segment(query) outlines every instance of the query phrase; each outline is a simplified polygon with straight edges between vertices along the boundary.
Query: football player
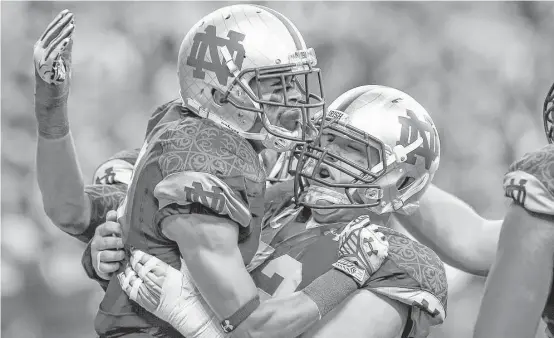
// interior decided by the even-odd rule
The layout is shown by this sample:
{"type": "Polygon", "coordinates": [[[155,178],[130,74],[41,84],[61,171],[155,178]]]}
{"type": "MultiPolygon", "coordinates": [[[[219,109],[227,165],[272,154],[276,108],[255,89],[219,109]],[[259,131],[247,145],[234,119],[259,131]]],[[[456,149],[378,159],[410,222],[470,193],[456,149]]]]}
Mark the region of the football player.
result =
{"type": "Polygon", "coordinates": [[[541,315],[547,326],[547,335],[554,338],[554,296],[552,292],[552,283],[554,266],[554,144],[553,114],[554,108],[554,84],[550,89],[544,102],[543,115],[545,130],[549,145],[524,155],[521,159],[512,164],[504,178],[505,195],[513,200],[503,221],[495,262],[486,282],[485,292],[482,301],[474,333],[474,338],[499,338],[534,337],[541,315]]]}
{"type": "MultiPolygon", "coordinates": [[[[382,235],[367,228],[352,229],[351,233],[366,241],[375,241],[371,247],[345,245],[338,257],[340,263],[301,292],[275,302],[260,304],[256,289],[244,266],[255,254],[259,241],[266,176],[256,154],[265,148],[283,151],[300,142],[306,142],[315,137],[316,131],[310,120],[310,110],[324,106],[319,72],[314,51],[307,48],[301,35],[292,23],[278,12],[257,5],[236,5],[219,9],[199,21],[185,37],[178,56],[181,100],[174,100],[160,107],[150,121],[145,141],[136,161],[125,198],[118,212],[126,252],[135,247],[151,253],[172,266],[181,268],[181,255],[204,297],[192,293],[184,306],[196,317],[176,329],[187,337],[204,329],[210,315],[200,316],[209,303],[226,332],[230,332],[256,309],[272,317],[270,321],[260,317],[255,328],[268,327],[279,319],[283,308],[294,308],[284,316],[297,316],[297,323],[288,327],[291,336],[296,336],[358,288],[362,286],[385,258],[388,244],[382,235]],[[279,38],[280,44],[269,43],[271,36],[279,38]],[[307,89],[316,87],[320,93],[312,93],[307,89]],[[334,289],[327,286],[330,279],[335,283],[334,289]]],[[[70,48],[74,26],[73,15],[64,10],[50,25],[35,47],[35,68],[41,80],[41,97],[37,89],[37,116],[45,121],[39,128],[40,135],[55,145],[39,140],[39,167],[48,169],[39,174],[43,196],[58,192],[62,201],[44,201],[50,216],[66,231],[81,238],[90,237],[93,204],[83,185],[67,123],[67,99],[70,75],[70,48]],[[67,177],[52,173],[61,163],[52,163],[56,151],[63,152],[72,189],[56,190],[52,184],[65,185],[67,177]]],[[[96,330],[102,336],[179,336],[173,328],[133,304],[122,290],[117,280],[112,277],[96,318],[96,330]]],[[[130,284],[132,299],[141,284],[130,284]]],[[[162,310],[157,314],[170,319],[172,314],[162,310]]],[[[129,286],[128,279],[123,279],[123,286],[129,286]]]]}
{"type": "MultiPolygon", "coordinates": [[[[317,140],[292,151],[297,166],[295,179],[296,187],[274,185],[266,194],[266,199],[272,201],[270,209],[266,215],[261,236],[262,245],[248,267],[262,298],[282,297],[301,290],[326,272],[327,266],[337,260],[337,249],[345,242],[354,240],[348,232],[353,227],[376,227],[389,241],[389,255],[378,271],[372,275],[365,289],[357,292],[306,332],[304,336],[333,337],[427,337],[430,326],[441,324],[446,316],[447,282],[443,264],[433,251],[397,232],[384,227],[391,213],[411,213],[417,206],[418,200],[428,187],[439,164],[440,141],[433,122],[425,109],[407,94],[391,88],[379,86],[363,86],[348,91],[332,103],[317,140]]],[[[141,281],[135,300],[148,311],[154,312],[156,308],[175,307],[181,288],[190,288],[180,283],[181,272],[153,257],[137,250],[132,256],[124,278],[141,281]]],[[[248,317],[238,328],[251,325],[248,317]]],[[[122,284],[125,292],[130,295],[133,289],[122,284]]],[[[178,315],[177,322],[186,320],[186,316],[178,315]]],[[[283,333],[278,337],[289,337],[283,333]]]]}

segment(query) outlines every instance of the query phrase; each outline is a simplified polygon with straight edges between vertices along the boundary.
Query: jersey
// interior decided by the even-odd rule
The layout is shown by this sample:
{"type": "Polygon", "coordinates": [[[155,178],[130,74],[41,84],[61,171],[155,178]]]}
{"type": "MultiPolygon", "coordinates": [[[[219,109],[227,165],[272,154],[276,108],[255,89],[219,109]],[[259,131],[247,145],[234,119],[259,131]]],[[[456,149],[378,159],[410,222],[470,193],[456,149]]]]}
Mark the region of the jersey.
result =
{"type": "MultiPolygon", "coordinates": [[[[117,210],[125,197],[128,186],[130,182],[134,166],[139,154],[140,149],[127,150],[120,151],[104,162],[95,170],[91,185],[85,186],[85,192],[91,203],[91,212],[89,226],[85,232],[74,237],[86,243],[90,241],[94,235],[97,226],[104,222],[108,211],[113,210],[117,210]]],[[[159,121],[164,118],[168,111],[167,107],[178,100],[172,100],[156,109],[149,121],[146,134],[150,133],[159,121]]]]}
{"type": "MultiPolygon", "coordinates": [[[[157,124],[149,131],[138,157],[124,203],[118,211],[119,222],[122,226],[125,251],[135,248],[155,256],[176,269],[181,269],[180,251],[177,244],[164,235],[161,228],[162,221],[168,216],[178,214],[202,213],[233,219],[239,226],[239,247],[247,263],[257,251],[263,214],[263,196],[265,192],[265,174],[256,153],[248,141],[206,119],[200,119],[183,108],[178,100],[165,106],[165,112],[160,112],[157,124]]],[[[180,336],[170,325],[160,320],[130,300],[122,290],[115,274],[110,281],[96,318],[95,329],[102,336],[113,337],[131,333],[152,335],[158,337],[176,337],[180,336]]]]}
{"type": "MultiPolygon", "coordinates": [[[[262,299],[286,295],[301,290],[314,280],[328,271],[333,263],[337,261],[338,241],[341,232],[348,223],[319,224],[311,218],[311,211],[303,207],[296,208],[289,204],[272,217],[266,217],[261,238],[263,243],[257,256],[263,257],[262,262],[252,269],[251,275],[257,286],[262,299]]],[[[430,326],[441,324],[446,316],[447,300],[447,280],[443,264],[435,253],[430,249],[389,228],[380,227],[379,231],[387,237],[390,246],[388,257],[378,271],[372,275],[366,289],[378,293],[406,304],[410,306],[410,314],[402,337],[427,337],[430,326]]]]}
{"type": "Polygon", "coordinates": [[[127,189],[135,162],[138,155],[138,149],[136,150],[126,150],[117,153],[99,166],[95,172],[91,184],[85,186],[84,191],[90,201],[91,209],[89,225],[85,231],[81,234],[73,236],[81,241],[86,243],[90,241],[94,235],[96,228],[105,221],[108,211],[112,210],[116,210],[125,197],[127,189]]]}
{"type": "MultiPolygon", "coordinates": [[[[525,154],[522,158],[512,164],[504,178],[503,184],[505,192],[505,196],[510,198],[516,203],[529,211],[549,215],[554,215],[554,144],[550,144],[536,151],[525,154]]],[[[549,337],[554,338],[554,290],[551,289],[543,314],[543,319],[547,325],[547,333],[549,337]]]]}
{"type": "MultiPolygon", "coordinates": [[[[85,186],[85,192],[91,202],[91,214],[89,226],[85,232],[74,237],[88,244],[82,256],[81,263],[88,277],[97,281],[104,290],[107,288],[108,282],[97,275],[93,267],[91,253],[90,242],[95,233],[96,227],[105,222],[108,211],[113,210],[117,210],[125,198],[128,187],[130,183],[136,161],[137,161],[140,149],[134,149],[120,151],[101,164],[94,172],[91,185],[85,186]]],[[[168,110],[166,108],[177,100],[172,100],[156,109],[152,115],[148,123],[146,135],[150,133],[159,121],[164,117],[168,110]]]]}

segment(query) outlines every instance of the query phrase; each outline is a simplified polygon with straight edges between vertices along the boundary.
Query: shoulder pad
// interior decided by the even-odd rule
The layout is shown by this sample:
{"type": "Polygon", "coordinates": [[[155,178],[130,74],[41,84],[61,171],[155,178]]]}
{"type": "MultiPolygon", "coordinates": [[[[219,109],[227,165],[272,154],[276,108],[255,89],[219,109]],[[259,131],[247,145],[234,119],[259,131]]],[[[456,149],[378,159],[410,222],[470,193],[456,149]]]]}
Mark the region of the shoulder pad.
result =
{"type": "Polygon", "coordinates": [[[175,203],[182,205],[187,205],[193,203],[199,203],[218,214],[227,216],[244,227],[249,226],[252,216],[244,200],[221,179],[214,175],[206,173],[189,171],[185,171],[169,175],[156,185],[154,192],[154,196],[159,200],[159,210],[170,204],[175,203]]]}
{"type": "Polygon", "coordinates": [[[97,168],[93,176],[92,184],[118,184],[116,183],[130,184],[131,177],[135,163],[138,157],[139,149],[135,149],[133,150],[125,150],[117,153],[97,168]]]}
{"type": "Polygon", "coordinates": [[[159,167],[164,177],[174,173],[188,171],[205,172],[222,177],[240,176],[256,182],[261,182],[265,185],[266,176],[262,165],[258,159],[258,155],[248,141],[229,130],[224,129],[216,125],[210,120],[189,116],[166,124],[158,131],[154,129],[150,142],[159,144],[161,151],[159,158],[159,167]]]}
{"type": "Polygon", "coordinates": [[[146,139],[152,131],[164,118],[171,109],[180,109],[182,104],[180,99],[174,99],[158,107],[151,116],[148,122],[145,137],[146,139]]]}
{"type": "Polygon", "coordinates": [[[510,170],[504,177],[503,185],[505,192],[505,196],[513,199],[515,203],[519,204],[529,211],[545,214],[554,215],[554,145],[548,145],[534,152],[525,154],[521,159],[515,162],[510,166],[510,170]]]}

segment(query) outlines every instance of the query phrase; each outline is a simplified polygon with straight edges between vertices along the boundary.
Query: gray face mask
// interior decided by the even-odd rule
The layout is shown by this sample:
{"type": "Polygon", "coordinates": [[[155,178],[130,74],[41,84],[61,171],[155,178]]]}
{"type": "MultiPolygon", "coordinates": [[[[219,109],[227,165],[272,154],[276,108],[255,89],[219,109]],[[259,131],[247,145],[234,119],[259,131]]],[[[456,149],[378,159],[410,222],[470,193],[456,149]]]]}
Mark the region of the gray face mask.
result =
{"type": "MultiPolygon", "coordinates": [[[[310,186],[307,190],[303,197],[303,200],[311,204],[324,204],[328,205],[337,204],[350,204],[350,202],[346,195],[328,188],[319,186],[310,186]]],[[[401,205],[398,205],[396,210],[390,205],[384,208],[369,208],[369,211],[378,215],[390,213],[397,213],[405,215],[412,215],[419,207],[419,200],[401,205]]],[[[314,209],[313,212],[324,214],[328,214],[337,211],[337,209],[319,210],[314,209]]]]}
{"type": "Polygon", "coordinates": [[[349,199],[343,194],[331,189],[324,187],[319,186],[311,185],[304,194],[302,198],[305,202],[312,204],[322,204],[326,205],[343,204],[350,204],[349,199]]]}

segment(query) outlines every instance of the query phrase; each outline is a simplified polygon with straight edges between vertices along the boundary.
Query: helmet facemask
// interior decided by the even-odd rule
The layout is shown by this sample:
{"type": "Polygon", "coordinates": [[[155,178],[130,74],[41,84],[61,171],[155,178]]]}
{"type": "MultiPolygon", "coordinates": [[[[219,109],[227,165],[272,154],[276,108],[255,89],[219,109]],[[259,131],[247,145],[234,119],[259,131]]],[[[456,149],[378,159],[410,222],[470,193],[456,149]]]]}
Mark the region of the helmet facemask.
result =
{"type": "Polygon", "coordinates": [[[314,67],[316,63],[315,54],[311,48],[306,51],[298,51],[289,57],[289,63],[255,68],[242,69],[239,73],[232,64],[232,60],[228,62],[231,71],[235,69],[233,80],[224,95],[223,102],[228,102],[240,111],[256,113],[262,124],[263,128],[258,135],[250,134],[247,138],[260,140],[268,148],[280,151],[290,150],[297,143],[313,142],[317,134],[317,129],[311,120],[314,112],[324,109],[323,89],[320,69],[314,67]],[[283,107],[298,110],[302,116],[299,127],[296,131],[291,131],[275,124],[279,121],[270,121],[270,110],[283,107]],[[264,99],[263,86],[264,81],[276,84],[272,86],[279,95],[271,95],[271,100],[264,99]],[[298,91],[300,97],[290,98],[288,90],[293,87],[298,91]],[[316,91],[311,92],[314,86],[316,91]],[[275,100],[278,96],[279,100],[275,100]]]}
{"type": "Polygon", "coordinates": [[[296,171],[289,167],[289,171],[293,170],[295,175],[295,198],[298,203],[314,209],[369,208],[379,205],[383,196],[383,192],[380,186],[376,183],[387,171],[388,164],[385,160],[387,150],[385,144],[380,140],[349,124],[347,115],[338,111],[331,111],[318,119],[319,132],[315,141],[297,146],[293,152],[293,156],[296,160],[296,171]],[[331,152],[324,143],[324,138],[328,135],[335,135],[344,139],[359,149],[363,149],[362,153],[366,160],[363,164],[347,158],[335,151],[331,152]],[[346,198],[341,200],[337,194],[328,190],[329,197],[335,201],[330,205],[323,205],[314,203],[310,200],[308,192],[312,189],[323,193],[321,188],[311,188],[311,183],[337,191],[346,198]],[[352,179],[349,183],[338,183],[320,176],[321,170],[330,167],[352,179]]]}

